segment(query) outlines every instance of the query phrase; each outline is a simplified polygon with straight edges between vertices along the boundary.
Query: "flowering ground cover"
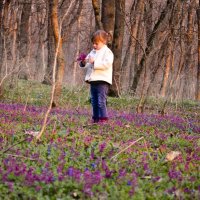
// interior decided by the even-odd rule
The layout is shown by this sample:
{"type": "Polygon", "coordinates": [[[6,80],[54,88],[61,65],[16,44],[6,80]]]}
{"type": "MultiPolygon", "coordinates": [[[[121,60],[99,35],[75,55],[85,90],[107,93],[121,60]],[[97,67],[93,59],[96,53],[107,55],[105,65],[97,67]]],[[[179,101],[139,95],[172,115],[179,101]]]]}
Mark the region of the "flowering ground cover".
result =
{"type": "Polygon", "coordinates": [[[110,121],[106,124],[88,125],[91,116],[90,109],[90,105],[71,107],[64,107],[53,109],[50,114],[48,119],[47,128],[41,140],[37,141],[33,135],[39,132],[42,125],[45,112],[47,108],[41,105],[28,105],[21,103],[10,103],[3,100],[0,105],[0,199],[124,199],[200,199],[200,118],[194,107],[194,112],[178,114],[173,113],[162,116],[158,114],[152,113],[137,114],[129,110],[123,109],[118,110],[111,106],[109,108],[110,121]]]}

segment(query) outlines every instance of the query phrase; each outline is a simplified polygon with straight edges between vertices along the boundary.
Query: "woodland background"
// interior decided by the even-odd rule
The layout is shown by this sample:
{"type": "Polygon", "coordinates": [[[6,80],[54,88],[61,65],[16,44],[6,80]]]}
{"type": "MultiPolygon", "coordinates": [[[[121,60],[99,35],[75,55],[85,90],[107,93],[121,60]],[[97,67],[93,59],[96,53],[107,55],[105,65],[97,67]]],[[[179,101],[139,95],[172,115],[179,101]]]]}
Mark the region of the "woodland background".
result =
{"type": "Polygon", "coordinates": [[[162,97],[167,100],[181,100],[185,99],[200,100],[200,2],[196,0],[0,0],[0,25],[1,29],[0,36],[0,81],[1,95],[3,95],[3,90],[5,83],[9,83],[9,87],[15,87],[17,79],[21,78],[29,80],[34,80],[55,86],[55,91],[54,98],[55,104],[59,97],[63,85],[76,87],[84,85],[84,71],[80,70],[76,59],[81,52],[88,53],[91,48],[90,36],[97,29],[104,29],[112,35],[112,41],[108,44],[115,56],[113,83],[110,94],[116,96],[126,93],[141,97],[140,105],[144,104],[147,96],[162,97]]]}

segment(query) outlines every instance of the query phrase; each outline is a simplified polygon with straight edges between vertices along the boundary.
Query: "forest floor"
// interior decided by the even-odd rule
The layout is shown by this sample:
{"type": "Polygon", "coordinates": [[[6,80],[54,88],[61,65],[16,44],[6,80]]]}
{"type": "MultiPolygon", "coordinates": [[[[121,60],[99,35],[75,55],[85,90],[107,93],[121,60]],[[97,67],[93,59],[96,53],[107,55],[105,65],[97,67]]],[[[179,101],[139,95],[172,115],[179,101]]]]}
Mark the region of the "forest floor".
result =
{"type": "Polygon", "coordinates": [[[36,82],[24,81],[19,81],[13,89],[5,89],[4,94],[0,100],[0,199],[54,199],[58,200],[73,199],[97,199],[101,200],[108,199],[120,200],[133,199],[200,199],[200,103],[195,101],[175,102],[170,102],[167,106],[165,115],[161,115],[159,111],[163,104],[162,100],[148,99],[144,112],[138,115],[135,111],[139,100],[129,96],[118,98],[108,98],[108,110],[110,118],[108,123],[90,125],[91,115],[91,106],[89,102],[89,93],[88,88],[70,89],[64,88],[59,107],[52,109],[47,120],[47,127],[40,140],[36,140],[36,135],[40,132],[50,99],[50,87],[36,82]]]}

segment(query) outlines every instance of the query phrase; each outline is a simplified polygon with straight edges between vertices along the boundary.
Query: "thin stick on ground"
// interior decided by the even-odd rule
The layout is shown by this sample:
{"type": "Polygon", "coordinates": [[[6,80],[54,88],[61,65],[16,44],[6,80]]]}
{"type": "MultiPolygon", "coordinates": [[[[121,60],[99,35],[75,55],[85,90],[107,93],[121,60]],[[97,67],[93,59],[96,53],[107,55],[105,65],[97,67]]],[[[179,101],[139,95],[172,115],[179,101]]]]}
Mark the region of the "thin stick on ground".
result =
{"type": "Polygon", "coordinates": [[[116,159],[116,157],[120,154],[125,151],[133,145],[144,138],[143,136],[141,137],[135,141],[133,141],[130,145],[123,149],[118,153],[112,157],[111,156],[111,161],[112,159],[116,159]]]}
{"type": "Polygon", "coordinates": [[[144,144],[146,149],[148,153],[149,158],[152,160],[153,160],[150,154],[148,149],[146,140],[144,138],[144,144]]]}
{"type": "Polygon", "coordinates": [[[1,152],[1,154],[3,154],[10,150],[11,149],[15,146],[25,141],[29,138],[31,137],[26,137],[25,139],[21,140],[18,142],[12,145],[6,149],[1,152]]]}
{"type": "Polygon", "coordinates": [[[24,156],[20,155],[11,154],[6,153],[2,155],[5,155],[15,157],[27,159],[33,161],[37,161],[39,159],[36,159],[24,156]]]}

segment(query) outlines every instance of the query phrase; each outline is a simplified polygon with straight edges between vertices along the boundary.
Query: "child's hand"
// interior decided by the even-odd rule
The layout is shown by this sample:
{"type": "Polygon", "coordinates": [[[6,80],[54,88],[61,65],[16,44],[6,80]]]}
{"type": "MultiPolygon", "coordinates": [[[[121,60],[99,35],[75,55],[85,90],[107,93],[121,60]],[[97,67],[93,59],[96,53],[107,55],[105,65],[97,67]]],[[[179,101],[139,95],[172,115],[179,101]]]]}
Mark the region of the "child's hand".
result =
{"type": "Polygon", "coordinates": [[[90,57],[89,57],[88,61],[90,64],[94,64],[94,58],[90,57]]]}
{"type": "Polygon", "coordinates": [[[86,60],[82,60],[84,61],[79,61],[84,65],[86,65],[86,60]]]}

